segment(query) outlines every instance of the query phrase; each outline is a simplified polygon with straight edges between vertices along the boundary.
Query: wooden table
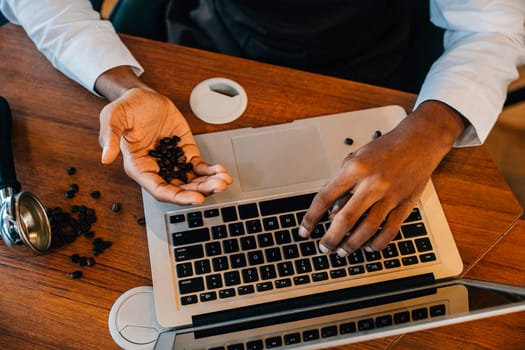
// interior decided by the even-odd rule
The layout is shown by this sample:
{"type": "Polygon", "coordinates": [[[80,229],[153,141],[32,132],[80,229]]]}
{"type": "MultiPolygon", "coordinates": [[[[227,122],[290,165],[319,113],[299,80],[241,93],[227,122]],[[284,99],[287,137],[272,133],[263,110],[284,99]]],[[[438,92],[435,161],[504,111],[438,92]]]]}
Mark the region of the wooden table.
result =
{"type": "MultiPolygon", "coordinates": [[[[13,144],[17,175],[24,190],[33,192],[49,207],[60,207],[68,210],[73,203],[96,209],[97,220],[93,228],[96,236],[113,241],[113,246],[97,257],[95,266],[82,268],[85,277],[73,280],[68,275],[79,267],[70,261],[70,254],[91,255],[92,242],[84,236],[45,255],[27,258],[16,257],[4,244],[0,244],[0,349],[118,349],[109,333],[107,323],[110,307],[121,294],[135,286],[152,285],[144,226],[137,225],[136,218],[144,214],[139,186],[125,175],[120,158],[112,165],[101,166],[98,140],[98,114],[106,102],[90,93],[55,70],[38,51],[20,28],[8,23],[0,29],[0,92],[10,103],[13,114],[13,144]],[[81,188],[74,198],[66,199],[64,193],[73,182],[81,188]],[[114,200],[122,204],[122,210],[114,213],[109,207],[114,200]],[[102,193],[100,199],[92,199],[89,194],[96,189],[102,193]],[[68,175],[66,168],[72,166],[77,168],[76,175],[68,175]]],[[[248,126],[257,126],[289,121],[300,118],[394,104],[402,105],[407,111],[413,106],[415,95],[253,62],[124,35],[125,42],[145,68],[144,80],[172,99],[188,119],[194,133],[248,126]],[[188,103],[191,90],[199,81],[216,76],[227,77],[241,83],[250,98],[244,117],[228,125],[214,126],[203,123],[192,115],[188,103]]],[[[523,260],[525,225],[518,220],[522,210],[484,147],[452,150],[432,177],[461,253],[467,276],[525,285],[525,264],[523,260]]],[[[420,347],[441,349],[452,348],[523,348],[525,341],[525,313],[520,313],[396,337],[385,338],[344,348],[402,349],[420,347]]]]}

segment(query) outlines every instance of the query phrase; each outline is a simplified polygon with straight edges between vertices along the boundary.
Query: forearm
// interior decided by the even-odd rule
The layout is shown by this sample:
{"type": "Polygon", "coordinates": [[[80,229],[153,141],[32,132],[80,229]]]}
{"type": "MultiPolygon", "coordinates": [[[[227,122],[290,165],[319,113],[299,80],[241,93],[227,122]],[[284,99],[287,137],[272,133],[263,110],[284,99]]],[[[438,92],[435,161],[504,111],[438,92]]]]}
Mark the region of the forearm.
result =
{"type": "Polygon", "coordinates": [[[106,98],[110,101],[114,101],[131,89],[136,88],[141,88],[149,90],[154,90],[141,80],[140,80],[129,66],[119,66],[109,70],[100,75],[95,82],[95,91],[106,98]]]}

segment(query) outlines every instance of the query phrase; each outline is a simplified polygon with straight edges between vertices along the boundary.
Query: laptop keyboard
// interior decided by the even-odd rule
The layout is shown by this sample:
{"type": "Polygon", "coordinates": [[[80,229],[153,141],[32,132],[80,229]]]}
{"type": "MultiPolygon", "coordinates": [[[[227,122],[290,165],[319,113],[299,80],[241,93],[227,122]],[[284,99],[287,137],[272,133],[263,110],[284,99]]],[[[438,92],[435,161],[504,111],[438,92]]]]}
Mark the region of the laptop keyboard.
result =
{"type": "Polygon", "coordinates": [[[330,225],[327,215],[317,226],[310,238],[304,239],[298,235],[298,226],[316,193],[221,207],[207,207],[201,210],[194,208],[178,214],[167,214],[175,261],[180,304],[184,306],[200,303],[211,303],[238,296],[270,293],[284,289],[301,289],[310,284],[324,284],[343,279],[353,279],[436,261],[436,256],[419,210],[415,207],[392,242],[382,251],[370,253],[360,249],[343,258],[334,253],[328,255],[320,253],[317,244],[330,225]]]}

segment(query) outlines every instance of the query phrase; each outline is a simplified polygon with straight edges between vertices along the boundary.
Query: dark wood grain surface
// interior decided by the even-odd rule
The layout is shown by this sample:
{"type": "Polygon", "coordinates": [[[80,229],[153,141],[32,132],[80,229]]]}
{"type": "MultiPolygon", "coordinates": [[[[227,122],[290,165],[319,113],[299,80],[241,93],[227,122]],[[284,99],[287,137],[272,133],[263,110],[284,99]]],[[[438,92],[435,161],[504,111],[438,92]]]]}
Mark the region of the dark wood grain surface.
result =
{"type": "MultiPolygon", "coordinates": [[[[44,255],[27,258],[16,257],[4,244],[0,244],[0,349],[118,349],[108,331],[107,320],[112,303],[124,292],[134,287],[151,284],[145,229],[135,221],[143,212],[140,187],[124,174],[120,157],[113,165],[101,165],[98,141],[98,114],[106,102],[65,77],[42,56],[19,27],[9,24],[0,28],[0,94],[9,101],[13,114],[13,144],[17,176],[24,190],[33,192],[49,207],[69,208],[72,204],[84,205],[96,209],[97,221],[93,227],[96,236],[113,241],[113,246],[97,257],[95,266],[82,268],[85,277],[74,280],[69,278],[70,272],[79,268],[68,259],[72,253],[91,255],[91,240],[81,237],[44,255]],[[73,182],[81,188],[74,198],[66,199],[64,193],[73,182]],[[114,201],[121,203],[122,210],[116,213],[109,208],[114,201]],[[92,199],[89,194],[93,189],[101,192],[100,199],[92,199]],[[65,169],[71,165],[77,168],[76,175],[68,175],[65,169]]],[[[257,126],[285,122],[300,118],[394,104],[401,105],[408,111],[412,108],[416,96],[401,92],[258,63],[163,43],[125,36],[124,41],[145,68],[144,80],[172,99],[189,121],[194,133],[248,126],[257,126]],[[199,81],[216,76],[231,78],[244,86],[249,97],[248,107],[243,117],[228,125],[214,126],[203,123],[192,115],[188,103],[191,90],[199,81]]],[[[433,179],[469,275],[512,281],[525,286],[523,262],[502,259],[501,255],[523,252],[524,245],[513,245],[524,232],[522,223],[502,239],[516,223],[522,210],[483,146],[452,150],[434,174],[433,179]],[[503,267],[499,273],[493,270],[496,265],[503,267]]],[[[345,347],[349,349],[406,348],[437,345],[433,340],[437,336],[447,338],[447,343],[440,348],[520,348],[523,343],[523,328],[505,327],[508,323],[523,321],[521,314],[497,317],[497,322],[483,321],[398,337],[392,337],[345,347]],[[469,331],[473,340],[467,340],[463,333],[469,331]]]]}

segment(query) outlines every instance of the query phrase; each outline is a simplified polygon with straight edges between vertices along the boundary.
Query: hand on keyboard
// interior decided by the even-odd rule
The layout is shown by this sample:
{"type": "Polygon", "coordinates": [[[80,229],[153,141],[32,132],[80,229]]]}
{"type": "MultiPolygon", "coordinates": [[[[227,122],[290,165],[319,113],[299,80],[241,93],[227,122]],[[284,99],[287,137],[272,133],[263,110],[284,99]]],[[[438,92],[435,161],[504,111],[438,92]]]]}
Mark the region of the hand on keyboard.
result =
{"type": "Polygon", "coordinates": [[[449,150],[465,126],[461,116],[450,108],[440,102],[430,101],[422,104],[392,131],[362,147],[356,152],[346,157],[340,170],[334,179],[322,189],[314,199],[302,222],[301,236],[308,236],[322,216],[337,203],[331,214],[332,223],[320,242],[320,250],[325,253],[335,251],[341,256],[345,256],[363,246],[370,251],[383,249],[396,235],[403,221],[415,205],[432,173],[449,150]]]}

